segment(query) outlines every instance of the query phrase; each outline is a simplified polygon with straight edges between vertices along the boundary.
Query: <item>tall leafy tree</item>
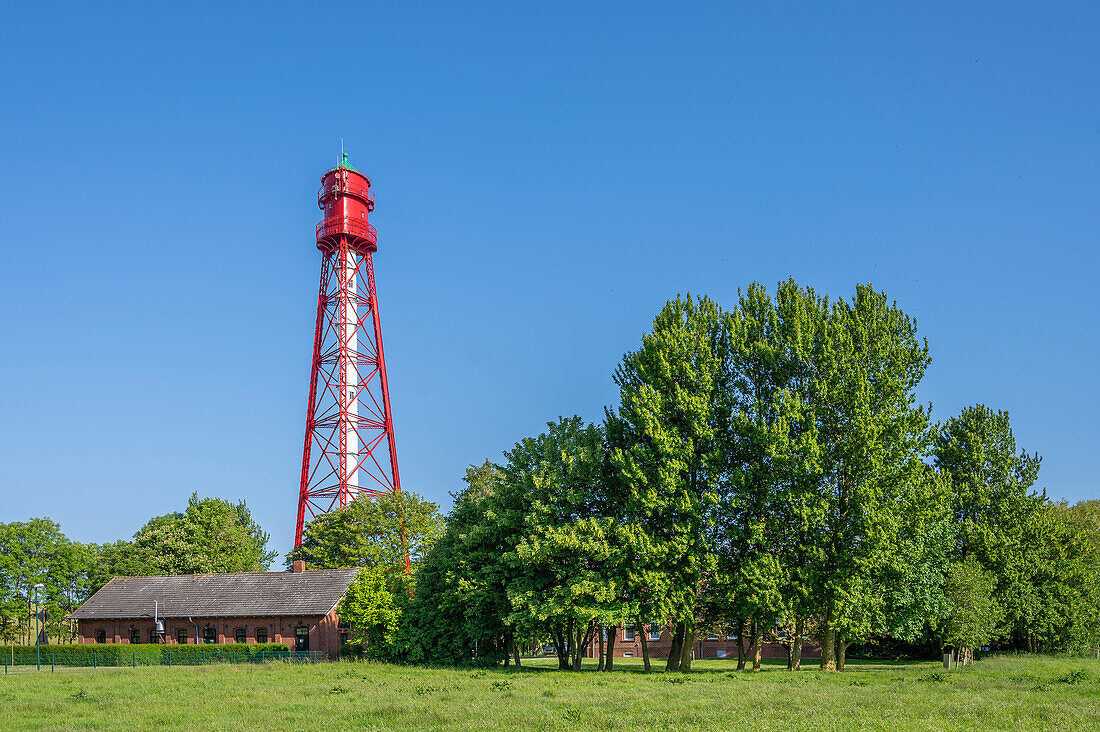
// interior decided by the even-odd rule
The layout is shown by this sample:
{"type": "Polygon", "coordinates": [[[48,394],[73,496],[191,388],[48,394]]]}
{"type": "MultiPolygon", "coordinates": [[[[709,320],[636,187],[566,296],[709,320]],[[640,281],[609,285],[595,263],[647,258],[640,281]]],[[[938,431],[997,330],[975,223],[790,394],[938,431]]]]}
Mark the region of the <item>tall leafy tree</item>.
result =
{"type": "Polygon", "coordinates": [[[454,496],[454,505],[447,517],[445,532],[425,555],[416,577],[414,600],[403,620],[402,633],[405,659],[413,662],[459,664],[493,663],[505,658],[510,649],[507,640],[515,631],[509,620],[512,610],[506,589],[507,566],[503,556],[514,549],[517,537],[496,506],[496,494],[503,480],[503,469],[486,460],[482,465],[468,467],[465,478],[466,487],[454,496]]]}
{"type": "Polygon", "coordinates": [[[723,495],[719,565],[728,581],[726,595],[728,617],[736,628],[751,629],[754,671],[761,668],[761,647],[767,630],[777,628],[774,635],[785,642],[789,653],[789,668],[798,669],[802,642],[813,616],[810,568],[820,550],[816,538],[826,508],[818,489],[820,481],[820,452],[811,391],[827,322],[828,302],[790,281],[779,284],[774,300],[764,287],[754,283],[739,299],[738,307],[727,316],[730,354],[723,398],[728,402],[729,424],[723,435],[726,476],[723,495]]]}
{"type": "Polygon", "coordinates": [[[620,584],[621,550],[623,543],[614,518],[604,516],[604,436],[602,430],[575,417],[548,424],[548,430],[537,437],[521,440],[506,456],[504,478],[497,496],[501,505],[523,513],[516,549],[505,557],[510,564],[508,594],[514,610],[512,624],[548,628],[558,639],[559,647],[568,647],[571,655],[568,666],[579,669],[583,651],[600,625],[616,624],[637,614],[624,606],[624,587],[620,584]]]}
{"type": "Polygon", "coordinates": [[[926,479],[923,458],[929,452],[929,408],[918,405],[914,393],[930,360],[927,343],[917,335],[916,322],[883,294],[867,285],[858,286],[852,301],[837,300],[830,311],[826,348],[820,354],[818,373],[813,385],[816,417],[822,448],[820,489],[827,506],[821,537],[821,556],[816,568],[821,619],[822,668],[833,668],[849,642],[890,629],[882,622],[885,597],[877,580],[897,550],[897,542],[903,535],[907,493],[926,479]]]}
{"type": "Polygon", "coordinates": [[[1035,575],[1040,570],[1045,496],[1032,490],[1042,458],[1018,449],[1007,412],[993,410],[983,405],[973,405],[940,426],[934,442],[935,465],[950,480],[954,518],[957,529],[954,557],[958,561],[972,555],[995,578],[994,599],[1004,611],[1006,628],[1019,642],[1033,650],[1037,650],[1037,637],[1029,626],[1042,611],[1035,575]]]}
{"type": "Polygon", "coordinates": [[[712,549],[720,497],[719,483],[723,469],[721,434],[728,419],[721,400],[725,338],[722,313],[714,301],[689,297],[669,301],[655,319],[652,331],[643,336],[641,348],[625,355],[613,378],[620,391],[620,404],[615,417],[622,440],[610,456],[622,486],[624,519],[631,524],[640,544],[653,553],[647,566],[659,568],[661,596],[649,600],[650,611],[675,622],[674,644],[667,668],[691,669],[691,650],[704,618],[704,595],[718,568],[712,549]]]}

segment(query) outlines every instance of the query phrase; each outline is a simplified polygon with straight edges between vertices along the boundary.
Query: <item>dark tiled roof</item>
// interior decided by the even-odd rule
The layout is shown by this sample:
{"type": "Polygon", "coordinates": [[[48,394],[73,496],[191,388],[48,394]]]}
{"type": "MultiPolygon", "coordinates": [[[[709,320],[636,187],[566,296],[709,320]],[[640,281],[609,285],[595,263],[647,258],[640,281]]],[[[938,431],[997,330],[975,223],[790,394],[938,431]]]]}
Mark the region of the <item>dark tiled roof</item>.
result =
{"type": "Polygon", "coordinates": [[[291,615],[325,615],[334,608],[357,574],[357,569],[337,569],[298,572],[262,572],[136,577],[121,577],[113,579],[91,597],[70,616],[75,619],[128,618],[153,617],[155,601],[160,616],[168,618],[291,615]]]}

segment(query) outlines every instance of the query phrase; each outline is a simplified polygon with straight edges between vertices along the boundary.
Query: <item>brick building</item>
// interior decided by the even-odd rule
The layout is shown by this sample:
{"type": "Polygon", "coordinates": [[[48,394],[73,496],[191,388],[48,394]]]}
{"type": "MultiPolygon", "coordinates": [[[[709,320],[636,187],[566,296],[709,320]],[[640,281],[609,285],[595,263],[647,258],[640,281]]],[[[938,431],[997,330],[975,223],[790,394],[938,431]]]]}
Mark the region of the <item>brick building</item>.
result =
{"type": "Polygon", "coordinates": [[[358,572],[354,569],[318,570],[305,571],[303,562],[295,562],[292,572],[260,572],[114,578],[69,616],[78,621],[79,643],[282,643],[298,651],[315,651],[335,659],[345,635],[335,609],[358,572]],[[163,632],[158,634],[153,615],[163,622],[163,632]]]}
{"type": "MultiPolygon", "coordinates": [[[[641,633],[645,632],[650,659],[669,657],[672,639],[672,631],[667,627],[661,627],[656,622],[645,626],[643,630],[636,630],[633,625],[619,626],[616,630],[614,658],[642,658],[641,633]]],[[[722,635],[706,634],[695,643],[695,658],[727,658],[736,659],[738,655],[737,637],[733,635],[722,635]]],[[[763,658],[786,658],[786,650],[781,643],[764,642],[761,648],[763,658]]],[[[802,659],[820,659],[820,648],[816,643],[804,642],[802,650],[802,659]]],[[[599,638],[594,638],[589,644],[585,654],[588,658],[595,658],[599,651],[599,638]]],[[[753,655],[753,649],[750,644],[746,644],[746,658],[751,659],[753,655]]],[[[605,637],[604,644],[606,649],[608,629],[604,629],[605,637]]]]}

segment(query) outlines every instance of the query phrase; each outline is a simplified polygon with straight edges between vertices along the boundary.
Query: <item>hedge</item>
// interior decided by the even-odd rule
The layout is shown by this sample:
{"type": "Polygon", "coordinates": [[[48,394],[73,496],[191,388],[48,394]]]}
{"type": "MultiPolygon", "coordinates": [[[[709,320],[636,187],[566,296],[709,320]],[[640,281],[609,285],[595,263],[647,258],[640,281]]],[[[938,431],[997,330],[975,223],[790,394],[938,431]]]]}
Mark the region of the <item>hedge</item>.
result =
{"type": "MultiPolygon", "coordinates": [[[[100,665],[104,666],[141,665],[197,664],[211,662],[259,662],[270,659],[291,657],[288,645],[281,643],[257,644],[66,644],[44,645],[40,648],[42,662],[68,666],[75,665],[100,665]]],[[[6,659],[6,663],[17,665],[34,665],[37,661],[36,646],[0,646],[0,654],[6,659]]]]}

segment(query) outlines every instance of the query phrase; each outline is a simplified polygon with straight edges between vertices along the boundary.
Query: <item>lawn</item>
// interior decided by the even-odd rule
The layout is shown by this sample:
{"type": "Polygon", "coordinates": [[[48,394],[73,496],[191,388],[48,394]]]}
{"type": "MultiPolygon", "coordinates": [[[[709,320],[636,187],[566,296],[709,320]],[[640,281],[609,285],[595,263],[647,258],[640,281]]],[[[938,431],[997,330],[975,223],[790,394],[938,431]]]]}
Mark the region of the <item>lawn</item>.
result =
{"type": "Polygon", "coordinates": [[[7,729],[120,729],[152,728],[222,730],[278,729],[611,730],[786,729],[974,730],[979,729],[1100,729],[1100,662],[1091,659],[1014,656],[988,658],[965,670],[946,672],[936,663],[850,663],[848,672],[826,674],[810,669],[792,674],[775,665],[758,674],[736,672],[732,661],[701,661],[693,674],[655,672],[644,676],[636,660],[617,661],[614,673],[555,671],[544,658],[526,665],[524,669],[452,670],[348,662],[290,666],[285,664],[91,669],[23,672],[0,678],[0,727],[7,729]]]}

